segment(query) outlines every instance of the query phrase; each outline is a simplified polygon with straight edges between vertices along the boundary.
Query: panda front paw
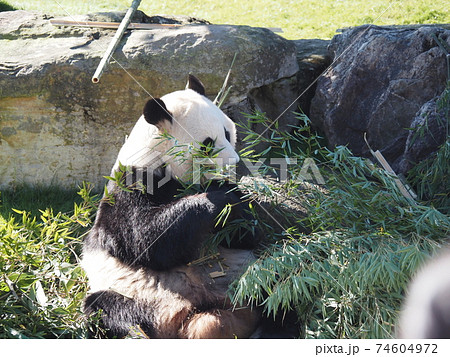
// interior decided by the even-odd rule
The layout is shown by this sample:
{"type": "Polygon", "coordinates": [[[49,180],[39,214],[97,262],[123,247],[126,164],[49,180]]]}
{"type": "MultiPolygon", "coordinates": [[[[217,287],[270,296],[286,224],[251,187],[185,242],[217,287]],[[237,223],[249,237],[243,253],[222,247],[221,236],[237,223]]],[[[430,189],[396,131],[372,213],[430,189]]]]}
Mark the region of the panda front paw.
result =
{"type": "Polygon", "coordinates": [[[255,229],[250,229],[246,227],[238,227],[234,233],[230,241],[222,240],[221,245],[227,247],[237,249],[252,249],[256,248],[261,241],[261,233],[258,227],[252,227],[255,229]]]}
{"type": "Polygon", "coordinates": [[[243,210],[242,203],[240,195],[233,191],[227,190],[225,188],[222,190],[218,190],[210,191],[206,192],[206,196],[211,203],[213,204],[218,215],[227,205],[231,205],[231,214],[233,218],[239,217],[243,214],[243,210]]]}
{"type": "Polygon", "coordinates": [[[262,230],[258,227],[258,223],[254,216],[251,214],[250,209],[247,203],[241,203],[242,211],[237,222],[236,221],[237,226],[232,237],[230,244],[229,243],[230,248],[243,249],[252,249],[256,248],[258,244],[262,241],[262,230]]]}
{"type": "MultiPolygon", "coordinates": [[[[251,214],[249,205],[247,201],[242,199],[243,195],[241,191],[237,190],[226,190],[226,187],[222,187],[222,190],[214,191],[207,193],[210,199],[216,202],[221,201],[220,205],[222,209],[218,210],[220,214],[227,204],[231,206],[231,211],[226,214],[226,224],[234,225],[231,230],[232,234],[227,239],[222,241],[222,246],[226,246],[237,249],[254,249],[262,239],[262,234],[253,215],[251,214]]],[[[223,227],[224,222],[222,220],[219,230],[223,227]]]]}

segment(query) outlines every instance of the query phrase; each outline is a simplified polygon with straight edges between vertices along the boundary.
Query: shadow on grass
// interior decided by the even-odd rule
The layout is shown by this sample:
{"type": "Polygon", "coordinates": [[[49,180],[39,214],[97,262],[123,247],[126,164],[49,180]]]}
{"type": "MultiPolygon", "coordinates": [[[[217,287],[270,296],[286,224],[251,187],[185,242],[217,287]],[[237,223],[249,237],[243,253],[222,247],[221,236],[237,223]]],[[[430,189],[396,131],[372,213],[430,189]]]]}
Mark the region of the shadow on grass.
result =
{"type": "Polygon", "coordinates": [[[2,190],[0,196],[0,216],[3,216],[5,219],[12,215],[17,215],[12,209],[20,210],[30,212],[32,216],[40,217],[40,213],[39,210],[44,210],[47,208],[52,208],[54,212],[62,212],[64,213],[73,211],[75,202],[78,203],[82,202],[82,198],[78,194],[79,189],[67,189],[55,187],[31,186],[27,185],[7,190],[2,190]]]}
{"type": "Polygon", "coordinates": [[[18,10],[12,6],[5,1],[2,1],[0,0],[0,12],[7,11],[11,11],[18,10]]]}

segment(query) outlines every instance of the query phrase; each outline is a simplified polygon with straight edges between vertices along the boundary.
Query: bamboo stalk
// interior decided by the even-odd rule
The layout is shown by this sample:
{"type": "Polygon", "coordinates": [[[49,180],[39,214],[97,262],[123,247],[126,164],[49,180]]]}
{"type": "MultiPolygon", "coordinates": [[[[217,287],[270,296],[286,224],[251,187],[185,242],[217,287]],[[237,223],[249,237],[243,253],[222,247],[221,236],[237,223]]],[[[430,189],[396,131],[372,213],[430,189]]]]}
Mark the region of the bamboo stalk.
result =
{"type": "Polygon", "coordinates": [[[394,177],[394,181],[399,189],[403,196],[410,200],[414,205],[416,204],[415,199],[417,196],[411,188],[403,183],[398,177],[394,170],[392,169],[390,165],[378,149],[375,153],[370,146],[368,142],[366,137],[366,133],[364,133],[364,139],[371,153],[377,160],[381,164],[385,171],[386,171],[394,177]]]}
{"type": "Polygon", "coordinates": [[[199,259],[192,261],[187,264],[188,266],[202,264],[209,260],[213,260],[219,258],[220,254],[221,253],[216,253],[214,254],[213,254],[199,258],[199,259]]]}
{"type": "MultiPolygon", "coordinates": [[[[75,21],[65,20],[53,19],[49,22],[55,26],[72,26],[93,28],[97,27],[98,28],[117,29],[120,25],[120,22],[110,22],[88,21],[75,21]]],[[[183,26],[180,24],[162,24],[140,23],[129,23],[126,29],[153,29],[170,28],[183,26]]]]}
{"type": "Polygon", "coordinates": [[[131,21],[132,16],[137,9],[140,4],[141,0],[133,0],[132,4],[125,15],[118,28],[114,37],[110,43],[107,50],[99,64],[92,78],[92,83],[98,83],[99,79],[103,72],[105,67],[106,66],[120,41],[122,37],[124,32],[127,28],[131,21]]]}

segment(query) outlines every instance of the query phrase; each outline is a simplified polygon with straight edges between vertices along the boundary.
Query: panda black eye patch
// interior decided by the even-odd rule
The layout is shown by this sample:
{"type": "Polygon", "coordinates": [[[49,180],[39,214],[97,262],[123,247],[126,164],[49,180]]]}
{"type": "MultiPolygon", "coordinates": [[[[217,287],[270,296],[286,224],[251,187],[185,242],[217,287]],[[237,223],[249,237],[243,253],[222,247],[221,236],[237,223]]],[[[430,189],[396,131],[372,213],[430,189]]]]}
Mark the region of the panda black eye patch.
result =
{"type": "Polygon", "coordinates": [[[224,127],[225,135],[226,141],[227,139],[230,143],[231,142],[231,138],[229,130],[228,132],[224,127]]]}
{"type": "Polygon", "coordinates": [[[215,145],[215,140],[211,139],[213,138],[207,137],[202,143],[201,149],[206,152],[213,148],[215,145]]]}

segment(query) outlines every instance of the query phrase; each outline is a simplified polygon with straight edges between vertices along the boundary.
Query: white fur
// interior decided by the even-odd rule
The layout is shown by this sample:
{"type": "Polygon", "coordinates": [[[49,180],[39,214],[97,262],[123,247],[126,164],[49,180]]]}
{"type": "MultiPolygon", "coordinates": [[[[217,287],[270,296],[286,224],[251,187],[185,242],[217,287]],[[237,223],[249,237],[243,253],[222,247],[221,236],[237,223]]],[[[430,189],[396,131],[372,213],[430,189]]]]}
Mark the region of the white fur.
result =
{"type": "Polygon", "coordinates": [[[155,271],[143,268],[134,269],[124,264],[104,251],[93,251],[85,252],[81,264],[89,279],[90,293],[107,290],[111,290],[131,299],[148,303],[152,306],[154,315],[157,319],[154,327],[158,332],[159,336],[167,337],[175,337],[180,326],[166,323],[169,321],[176,320],[179,315],[194,310],[195,306],[204,303],[217,303],[217,301],[225,301],[226,294],[229,284],[240,275],[255,258],[251,251],[219,248],[219,253],[226,266],[226,275],[215,279],[210,278],[209,273],[216,270],[219,265],[186,265],[177,267],[167,271],[155,271]]]}
{"type": "Polygon", "coordinates": [[[220,166],[236,164],[240,159],[234,149],[236,142],[236,132],[235,123],[207,98],[190,89],[169,93],[161,98],[172,116],[172,123],[165,122],[162,126],[162,130],[166,130],[173,140],[160,139],[161,132],[154,126],[147,123],[142,115],[120,151],[112,172],[116,171],[120,163],[125,166],[148,167],[155,167],[167,162],[173,176],[183,180],[186,173],[192,173],[192,161],[189,157],[185,157],[180,161],[175,162],[172,156],[165,156],[166,152],[173,147],[180,147],[175,149],[185,151],[190,144],[198,148],[198,142],[203,142],[208,136],[215,141],[215,149],[219,151],[217,163],[220,166]],[[230,142],[226,139],[224,128],[230,133],[230,142]]]}
{"type": "Polygon", "coordinates": [[[170,321],[181,311],[193,309],[191,302],[178,295],[169,289],[165,289],[158,281],[161,274],[149,270],[147,271],[142,268],[138,269],[133,269],[123,264],[117,259],[102,251],[84,253],[82,262],[82,266],[89,278],[90,292],[95,292],[105,290],[111,290],[129,298],[149,303],[153,306],[155,314],[159,318],[155,323],[154,328],[158,330],[163,335],[171,336],[176,332],[165,329],[165,321],[170,321]]]}
{"type": "Polygon", "coordinates": [[[158,282],[164,280],[167,276],[172,282],[176,280],[176,275],[180,273],[183,277],[187,275],[192,277],[197,276],[201,286],[209,283],[216,285],[219,291],[226,290],[231,282],[246,269],[249,264],[255,260],[255,257],[251,251],[219,247],[219,255],[226,265],[226,276],[214,279],[210,279],[208,274],[218,269],[218,267],[205,264],[206,270],[200,269],[195,265],[186,265],[180,266],[168,271],[163,271],[159,272],[143,268],[132,268],[120,262],[117,258],[113,257],[103,250],[84,252],[81,264],[89,279],[90,293],[105,290],[113,290],[131,298],[137,298],[141,300],[153,302],[155,298],[159,296],[163,290],[158,282]]]}
{"type": "Polygon", "coordinates": [[[431,304],[434,297],[441,292],[450,289],[450,253],[448,250],[446,253],[434,259],[420,270],[411,283],[399,321],[399,324],[397,333],[400,338],[410,338],[412,339],[425,338],[432,322],[431,304]]]}

